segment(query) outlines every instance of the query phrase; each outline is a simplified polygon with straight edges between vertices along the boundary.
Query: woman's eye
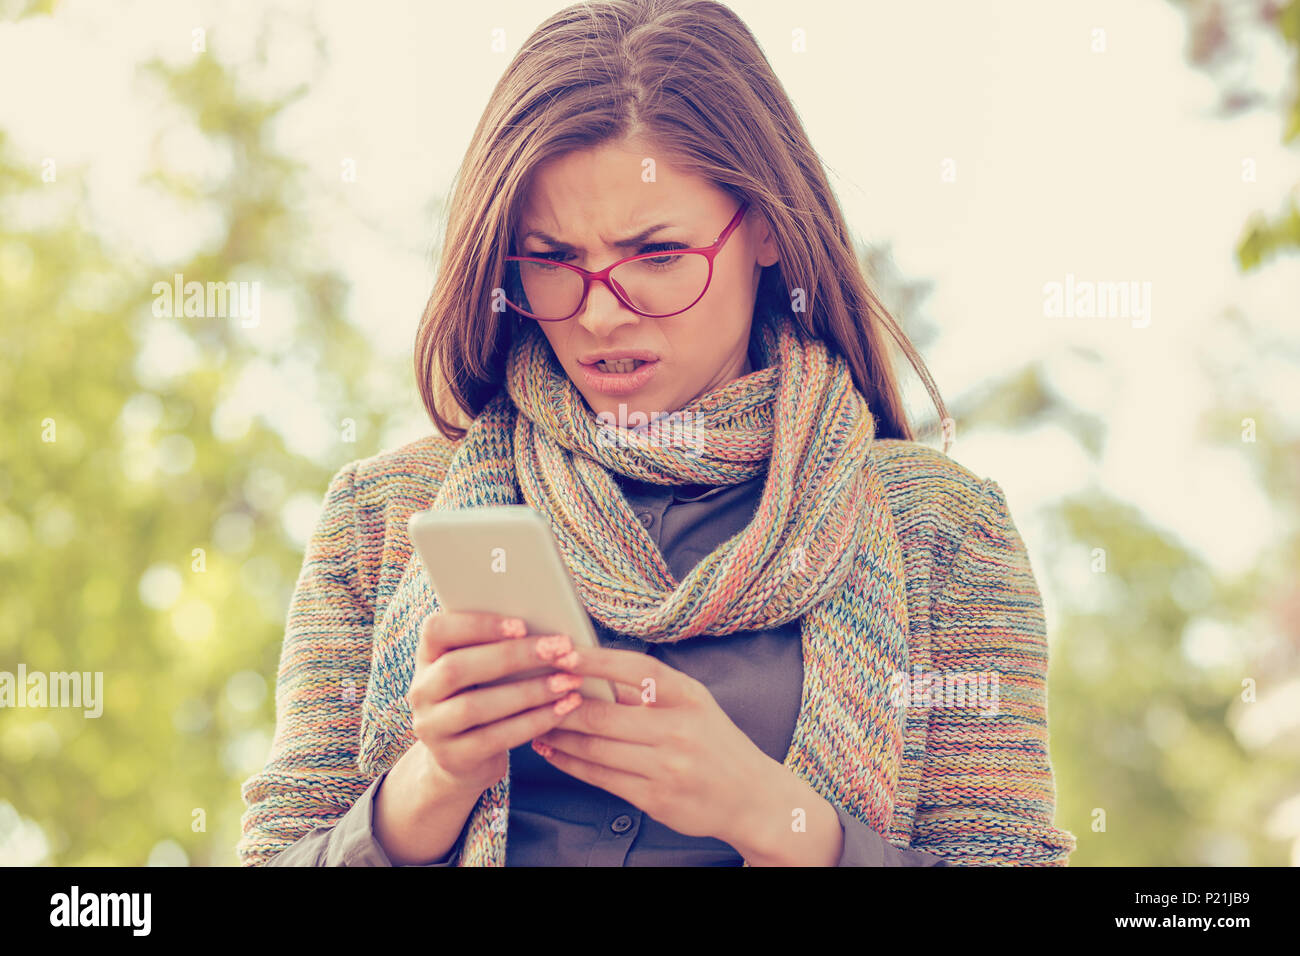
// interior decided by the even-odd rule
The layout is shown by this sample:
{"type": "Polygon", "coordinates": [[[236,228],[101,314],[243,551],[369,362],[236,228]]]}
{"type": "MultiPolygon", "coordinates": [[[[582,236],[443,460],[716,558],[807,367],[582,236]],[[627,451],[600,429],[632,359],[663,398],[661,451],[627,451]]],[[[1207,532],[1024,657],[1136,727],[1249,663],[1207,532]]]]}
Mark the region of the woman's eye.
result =
{"type": "MultiPolygon", "coordinates": [[[[637,255],[658,252],[667,252],[673,250],[689,248],[685,244],[678,242],[662,242],[645,245],[638,250],[637,255]]],[[[568,255],[568,251],[524,251],[523,255],[528,257],[542,259],[554,262],[563,262],[568,255]]]]}
{"type": "Polygon", "coordinates": [[[647,267],[652,268],[667,269],[673,267],[683,257],[671,255],[672,252],[689,247],[681,243],[666,242],[647,245],[642,249],[640,254],[648,257],[636,261],[647,267]],[[654,255],[658,251],[660,255],[654,255]]]}

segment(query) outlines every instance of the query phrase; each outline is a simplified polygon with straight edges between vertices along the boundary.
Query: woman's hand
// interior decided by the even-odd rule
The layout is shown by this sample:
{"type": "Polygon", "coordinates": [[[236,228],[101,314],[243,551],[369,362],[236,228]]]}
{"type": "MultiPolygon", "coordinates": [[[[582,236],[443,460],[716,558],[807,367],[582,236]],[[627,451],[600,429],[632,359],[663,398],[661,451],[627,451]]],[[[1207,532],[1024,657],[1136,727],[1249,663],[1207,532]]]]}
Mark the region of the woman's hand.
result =
{"type": "Polygon", "coordinates": [[[546,659],[536,653],[539,641],[545,649],[556,641],[554,635],[526,636],[522,621],[487,612],[459,613],[436,611],[422,623],[412,685],[406,696],[411,708],[414,734],[431,754],[434,775],[451,790],[478,793],[498,782],[508,771],[508,751],[556,726],[569,710],[555,711],[556,702],[567,699],[570,706],[583,700],[576,690],[582,679],[563,673],[543,675],[494,686],[469,689],[474,685],[545,665],[546,659]]]}
{"type": "Polygon", "coordinates": [[[738,822],[751,819],[746,809],[776,779],[772,771],[779,766],[730,720],[704,684],[648,655],[630,650],[582,647],[553,661],[557,666],[577,675],[605,678],[615,682],[618,703],[589,698],[534,742],[534,749],[560,770],[620,797],[681,834],[717,838],[736,846],[738,822]]]}

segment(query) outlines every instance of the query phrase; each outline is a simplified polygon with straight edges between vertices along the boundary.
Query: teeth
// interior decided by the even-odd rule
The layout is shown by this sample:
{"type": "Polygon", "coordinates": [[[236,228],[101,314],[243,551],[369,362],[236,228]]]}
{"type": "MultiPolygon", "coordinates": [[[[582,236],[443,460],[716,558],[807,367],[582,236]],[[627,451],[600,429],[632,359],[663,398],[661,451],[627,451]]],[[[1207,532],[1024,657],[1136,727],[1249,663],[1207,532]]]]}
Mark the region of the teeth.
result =
{"type": "Polygon", "coordinates": [[[622,359],[614,362],[604,361],[597,363],[599,368],[603,371],[614,373],[625,373],[633,370],[640,365],[644,364],[642,360],[628,359],[622,359]]]}

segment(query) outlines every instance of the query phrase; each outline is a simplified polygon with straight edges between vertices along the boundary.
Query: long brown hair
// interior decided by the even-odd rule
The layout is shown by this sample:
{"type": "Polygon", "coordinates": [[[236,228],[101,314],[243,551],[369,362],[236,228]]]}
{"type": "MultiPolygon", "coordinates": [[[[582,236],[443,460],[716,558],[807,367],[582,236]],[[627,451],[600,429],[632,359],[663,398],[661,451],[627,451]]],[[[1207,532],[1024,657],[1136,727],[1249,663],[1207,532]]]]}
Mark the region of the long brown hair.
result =
{"type": "Polygon", "coordinates": [[[456,177],[437,279],[416,336],[415,368],[424,405],[442,434],[456,441],[503,384],[507,350],[521,319],[514,311],[494,311],[493,290],[501,286],[513,222],[534,168],[553,156],[634,135],[661,146],[678,167],[746,200],[772,227],[780,260],[763,270],[757,295],[779,301],[807,332],[844,357],[876,421],[876,437],[914,440],[883,331],[888,331],[919,374],[944,422],[948,412],[920,355],[869,286],[821,164],[785,92],[748,27],[729,8],[713,0],[598,0],[573,4],[547,19],[524,43],[493,91],[456,177]],[[803,290],[803,310],[791,309],[793,291],[803,290]]]}

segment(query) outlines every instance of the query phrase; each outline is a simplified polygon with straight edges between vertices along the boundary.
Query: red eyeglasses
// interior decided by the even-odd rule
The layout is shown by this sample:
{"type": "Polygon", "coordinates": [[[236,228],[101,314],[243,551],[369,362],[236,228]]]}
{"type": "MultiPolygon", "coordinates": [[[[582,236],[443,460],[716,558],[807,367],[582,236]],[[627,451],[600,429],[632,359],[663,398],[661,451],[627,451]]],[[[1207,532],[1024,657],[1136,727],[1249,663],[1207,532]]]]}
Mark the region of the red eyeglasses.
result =
{"type": "MultiPolygon", "coordinates": [[[[744,201],[726,227],[710,246],[698,248],[672,248],[626,257],[595,273],[569,264],[538,256],[506,256],[505,301],[523,316],[541,321],[561,321],[572,317],[584,307],[592,282],[603,282],[626,308],[644,317],[661,318],[678,314],[690,308],[703,297],[711,281],[715,257],[743,219],[749,203],[744,201]]],[[[663,242],[649,245],[673,247],[681,243],[663,242]]]]}

